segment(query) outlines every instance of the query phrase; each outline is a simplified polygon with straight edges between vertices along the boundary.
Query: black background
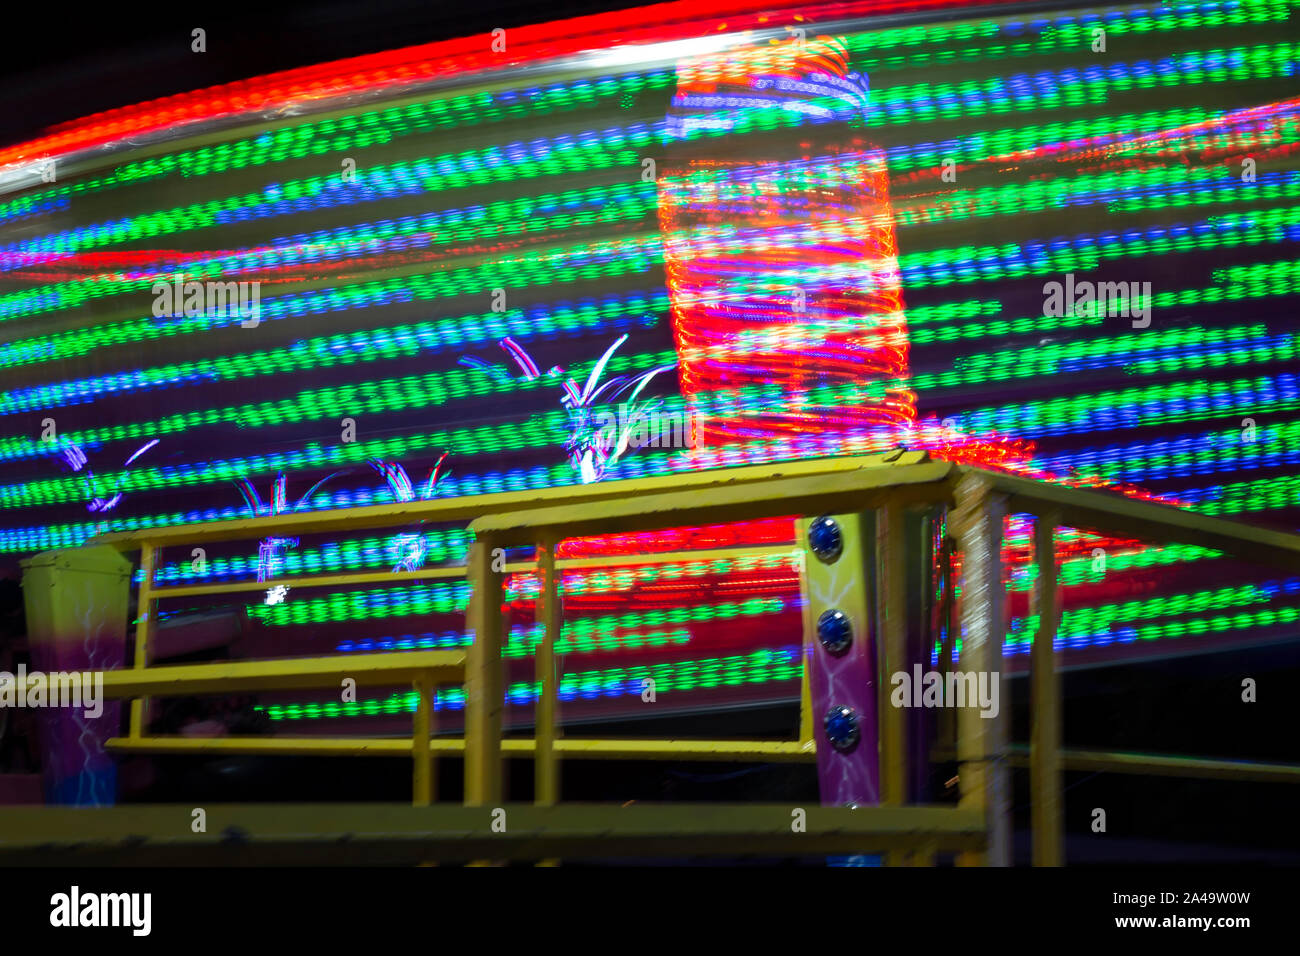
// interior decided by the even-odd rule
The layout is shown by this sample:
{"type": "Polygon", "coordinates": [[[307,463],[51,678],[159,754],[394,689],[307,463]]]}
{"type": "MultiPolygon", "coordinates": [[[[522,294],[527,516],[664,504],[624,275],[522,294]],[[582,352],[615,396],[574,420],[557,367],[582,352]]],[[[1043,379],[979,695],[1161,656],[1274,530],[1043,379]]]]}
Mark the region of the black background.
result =
{"type": "Polygon", "coordinates": [[[7,145],[32,138],[50,126],[109,109],[295,67],[504,28],[635,6],[625,0],[571,0],[561,5],[525,0],[495,0],[489,3],[449,3],[442,0],[366,0],[359,2],[285,0],[233,0],[221,3],[77,3],[70,9],[61,4],[17,3],[5,10],[0,38],[0,141],[7,145]],[[207,53],[191,52],[191,31],[198,26],[207,31],[207,53]]]}

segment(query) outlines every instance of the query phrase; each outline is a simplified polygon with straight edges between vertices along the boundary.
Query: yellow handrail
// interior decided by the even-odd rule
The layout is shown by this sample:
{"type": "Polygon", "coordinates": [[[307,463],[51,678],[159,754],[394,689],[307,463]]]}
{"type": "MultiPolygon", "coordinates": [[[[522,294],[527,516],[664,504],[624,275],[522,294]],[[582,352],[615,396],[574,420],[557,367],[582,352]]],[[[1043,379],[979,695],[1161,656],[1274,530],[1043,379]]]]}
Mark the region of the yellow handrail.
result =
{"type": "MultiPolygon", "coordinates": [[[[466,671],[463,651],[434,651],[373,653],[348,657],[323,657],[189,664],[107,671],[103,675],[103,692],[107,699],[131,699],[134,703],[149,694],[210,694],[265,690],[311,689],[339,686],[348,679],[357,686],[411,683],[416,688],[417,705],[412,738],[404,749],[413,756],[414,805],[429,805],[433,795],[433,769],[430,739],[433,688],[438,684],[463,683],[466,671]]],[[[157,739],[134,734],[126,739],[129,748],[144,749],[157,739]]],[[[249,740],[237,740],[240,750],[249,750],[249,740]]],[[[312,752],[311,747],[301,747],[296,752],[312,752]]],[[[215,741],[196,741],[210,746],[215,741]]]]}
{"type": "MultiPolygon", "coordinates": [[[[1059,689],[1053,646],[1059,615],[1053,531],[1064,526],[1150,541],[1187,543],[1288,568],[1300,568],[1300,535],[1268,530],[1103,491],[1051,485],[931,459],[923,453],[898,452],[888,455],[759,466],[587,486],[191,525],[104,536],[95,542],[141,551],[142,580],[135,669],[109,675],[110,696],[133,697],[131,734],[109,742],[115,750],[138,752],[249,752],[275,754],[414,755],[416,804],[432,800],[432,757],[442,754],[465,754],[466,805],[483,806],[501,801],[501,757],[534,755],[541,805],[558,801],[558,759],[671,759],[810,760],[816,756],[805,683],[798,741],[578,740],[559,736],[554,702],[558,682],[550,653],[559,635],[558,569],[788,553],[790,548],[762,547],[556,560],[553,549],[561,539],[790,515],[882,510],[881,541],[889,548],[901,545],[899,517],[904,507],[942,505],[952,507],[959,548],[968,555],[1001,539],[1001,515],[1015,511],[1036,517],[1035,548],[1040,577],[1035,601],[1040,623],[1031,657],[1034,725],[1028,758],[1034,802],[1035,864],[1062,863],[1060,773],[1072,767],[1214,776],[1252,767],[1229,761],[1061,750],[1059,689]],[[162,598],[260,590],[276,584],[299,586],[343,585],[468,576],[472,595],[467,624],[476,637],[468,652],[415,652],[312,659],[153,667],[148,664],[154,602],[162,598]],[[181,738],[143,736],[143,695],[315,686],[362,673],[369,664],[372,682],[410,680],[421,693],[412,738],[181,738]],[[467,521],[474,540],[466,564],[418,571],[309,575],[271,581],[155,587],[151,578],[160,547],[180,544],[394,526],[416,522],[467,521]],[[538,621],[544,632],[535,675],[542,688],[535,739],[502,739],[501,600],[505,573],[540,572],[543,582],[538,621]],[[463,680],[467,688],[465,739],[434,739],[429,693],[433,683],[463,680]],[[493,550],[524,544],[538,548],[538,562],[501,565],[493,550]]],[[[999,809],[993,797],[999,765],[1022,759],[1014,747],[971,734],[982,727],[958,718],[958,758],[961,762],[962,812],[985,820],[989,836],[974,858],[999,860],[999,809]]],[[[905,756],[901,726],[889,725],[880,743],[896,791],[905,756]]],[[[994,602],[961,602],[964,626],[995,634],[994,602]]],[[[965,569],[983,577],[965,583],[1000,595],[1001,581],[995,571],[965,569]]],[[[1260,769],[1270,780],[1295,780],[1300,768],[1271,764],[1260,769]]],[[[967,647],[963,664],[977,664],[978,647],[967,647]]],[[[887,581],[897,607],[901,581],[887,581]]]]}

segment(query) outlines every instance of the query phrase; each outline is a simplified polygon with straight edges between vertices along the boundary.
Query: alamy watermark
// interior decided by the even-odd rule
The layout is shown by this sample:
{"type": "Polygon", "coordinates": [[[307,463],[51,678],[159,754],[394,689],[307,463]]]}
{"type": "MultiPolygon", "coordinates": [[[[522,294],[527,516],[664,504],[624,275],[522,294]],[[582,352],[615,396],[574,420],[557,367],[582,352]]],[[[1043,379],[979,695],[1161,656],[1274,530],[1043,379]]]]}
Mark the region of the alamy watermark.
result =
{"type": "Polygon", "coordinates": [[[136,937],[151,935],[152,894],[147,892],[113,893],[82,892],[79,886],[73,884],[68,893],[56,893],[51,898],[50,925],[57,928],[129,928],[136,937]]]}
{"type": "Polygon", "coordinates": [[[1133,318],[1133,328],[1146,328],[1151,324],[1152,282],[1094,282],[1090,280],[1076,280],[1074,273],[1067,273],[1064,283],[1056,281],[1047,282],[1043,287],[1044,300],[1043,311],[1044,317],[1057,317],[1093,315],[1104,316],[1121,316],[1133,318]]]}
{"type": "Polygon", "coordinates": [[[256,328],[260,322],[260,281],[184,281],[184,276],[179,276],[173,281],[156,280],[151,289],[154,296],[152,314],[158,318],[169,316],[203,316],[240,318],[241,328],[256,328]]]}
{"type": "Polygon", "coordinates": [[[919,707],[978,707],[983,718],[996,718],[1000,712],[999,673],[983,671],[951,671],[945,674],[933,670],[923,673],[920,664],[914,664],[911,673],[903,671],[895,672],[890,679],[894,688],[890,698],[892,706],[902,708],[919,707]]]}
{"type": "Polygon", "coordinates": [[[654,409],[648,410],[624,403],[617,406],[615,410],[603,408],[593,414],[593,422],[603,447],[615,447],[622,441],[630,448],[695,448],[698,442],[699,417],[697,413],[669,412],[654,409]]]}
{"type": "Polygon", "coordinates": [[[82,708],[85,718],[96,719],[103,714],[103,672],[52,672],[47,674],[39,671],[27,672],[25,665],[20,664],[16,674],[0,670],[0,708],[82,708]]]}

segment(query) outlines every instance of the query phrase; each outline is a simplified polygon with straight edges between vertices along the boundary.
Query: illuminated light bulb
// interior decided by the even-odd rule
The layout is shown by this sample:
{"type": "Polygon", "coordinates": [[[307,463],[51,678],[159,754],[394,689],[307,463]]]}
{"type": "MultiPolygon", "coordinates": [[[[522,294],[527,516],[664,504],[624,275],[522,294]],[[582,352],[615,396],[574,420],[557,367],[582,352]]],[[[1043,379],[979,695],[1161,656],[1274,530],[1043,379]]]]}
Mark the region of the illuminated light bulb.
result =
{"type": "Polygon", "coordinates": [[[849,617],[843,612],[837,609],[829,609],[820,615],[817,622],[817,631],[820,641],[827,651],[833,654],[841,654],[851,645],[853,637],[853,628],[849,617]]]}
{"type": "Polygon", "coordinates": [[[845,754],[855,748],[860,738],[859,719],[855,710],[851,707],[838,705],[831,708],[824,721],[824,729],[827,738],[836,750],[845,754]]]}
{"type": "Polygon", "coordinates": [[[831,516],[820,516],[810,523],[808,531],[808,540],[810,548],[818,559],[825,563],[834,563],[843,551],[843,534],[838,522],[831,516]]]}

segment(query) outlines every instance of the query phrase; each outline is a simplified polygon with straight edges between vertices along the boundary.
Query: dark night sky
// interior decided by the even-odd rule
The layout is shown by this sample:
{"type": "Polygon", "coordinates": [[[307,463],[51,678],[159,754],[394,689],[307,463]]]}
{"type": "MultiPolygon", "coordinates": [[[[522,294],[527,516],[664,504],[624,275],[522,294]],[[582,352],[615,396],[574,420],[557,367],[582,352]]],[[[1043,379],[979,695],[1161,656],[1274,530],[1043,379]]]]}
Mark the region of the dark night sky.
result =
{"type": "Polygon", "coordinates": [[[514,26],[636,5],[628,0],[569,0],[561,5],[533,0],[495,0],[465,4],[420,0],[315,0],[232,0],[224,3],[79,3],[67,10],[40,3],[16,5],[4,14],[5,29],[0,37],[0,141],[7,145],[30,138],[52,125],[111,108],[276,71],[356,55],[514,26]],[[207,30],[208,51],[203,55],[190,52],[191,32],[196,26],[207,30]]]}

